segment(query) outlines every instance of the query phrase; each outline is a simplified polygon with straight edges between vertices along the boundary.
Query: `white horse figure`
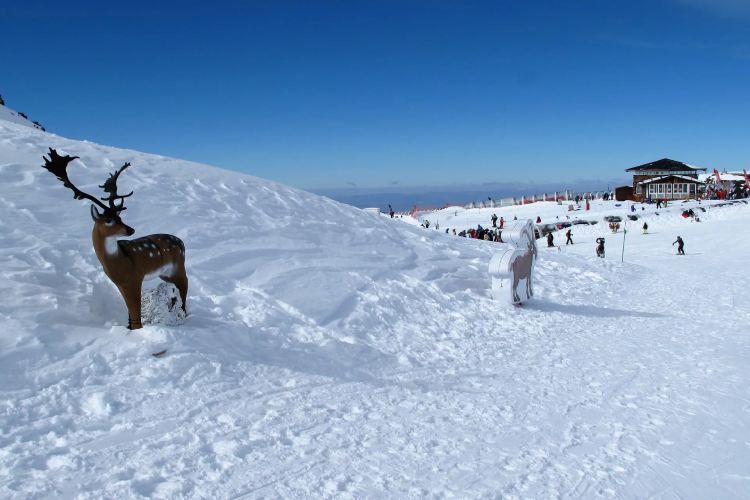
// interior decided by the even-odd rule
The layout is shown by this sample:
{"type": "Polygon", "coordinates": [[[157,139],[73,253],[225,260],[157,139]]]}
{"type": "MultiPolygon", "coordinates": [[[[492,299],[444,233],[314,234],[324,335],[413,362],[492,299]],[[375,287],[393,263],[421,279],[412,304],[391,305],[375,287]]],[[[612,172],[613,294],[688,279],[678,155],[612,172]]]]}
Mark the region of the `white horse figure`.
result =
{"type": "Polygon", "coordinates": [[[503,232],[511,246],[493,256],[489,264],[489,272],[492,277],[492,288],[493,296],[498,299],[503,295],[513,304],[518,304],[533,298],[533,273],[536,259],[538,255],[532,221],[519,222],[514,223],[503,232]]]}

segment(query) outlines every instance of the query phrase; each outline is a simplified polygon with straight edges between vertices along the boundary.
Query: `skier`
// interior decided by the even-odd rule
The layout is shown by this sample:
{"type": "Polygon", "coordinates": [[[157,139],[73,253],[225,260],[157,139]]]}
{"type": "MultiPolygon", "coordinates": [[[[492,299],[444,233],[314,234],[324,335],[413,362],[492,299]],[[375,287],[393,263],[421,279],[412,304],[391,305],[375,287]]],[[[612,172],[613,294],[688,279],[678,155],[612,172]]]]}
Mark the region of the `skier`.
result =
{"type": "Polygon", "coordinates": [[[539,215],[536,220],[537,225],[538,224],[541,223],[541,219],[539,215]]]}
{"type": "Polygon", "coordinates": [[[503,229],[504,225],[504,219],[501,215],[499,222],[499,228],[502,229],[503,229]]]}
{"type": "Polygon", "coordinates": [[[547,239],[548,247],[554,247],[554,242],[553,244],[554,238],[552,232],[551,232],[547,234],[547,239]]]}
{"type": "Polygon", "coordinates": [[[388,205],[389,209],[389,212],[390,218],[394,218],[395,213],[390,204],[388,205]]]}
{"type": "Polygon", "coordinates": [[[648,224],[645,222],[644,221],[643,228],[643,234],[647,234],[648,230],[648,224]]]}
{"type": "Polygon", "coordinates": [[[493,213],[492,218],[491,216],[492,227],[497,227],[497,222],[498,218],[496,214],[493,213]]]}
{"type": "Polygon", "coordinates": [[[566,233],[566,246],[569,244],[573,245],[572,237],[572,233],[571,229],[568,229],[566,233]]]}
{"type": "Polygon", "coordinates": [[[600,237],[596,239],[597,246],[596,247],[596,255],[601,258],[605,258],[605,239],[601,237],[600,237]]]}
{"type": "Polygon", "coordinates": [[[684,248],[684,242],[680,236],[677,236],[677,237],[676,241],[672,244],[674,247],[674,244],[678,244],[678,255],[685,255],[684,248]]]}

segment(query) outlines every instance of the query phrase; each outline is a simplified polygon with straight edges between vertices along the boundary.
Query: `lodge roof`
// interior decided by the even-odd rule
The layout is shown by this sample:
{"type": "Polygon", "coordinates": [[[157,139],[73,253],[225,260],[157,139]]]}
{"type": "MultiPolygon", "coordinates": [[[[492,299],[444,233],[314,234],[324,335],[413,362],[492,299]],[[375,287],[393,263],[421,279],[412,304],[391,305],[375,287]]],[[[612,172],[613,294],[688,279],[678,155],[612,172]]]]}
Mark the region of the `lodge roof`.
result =
{"type": "Polygon", "coordinates": [[[653,170],[664,172],[691,172],[706,171],[706,168],[698,168],[692,167],[682,162],[666,158],[664,158],[659,160],[627,169],[626,172],[654,171],[653,170]]]}
{"type": "Polygon", "coordinates": [[[677,179],[689,183],[702,184],[706,183],[692,177],[688,177],[681,175],[670,174],[662,176],[649,178],[645,180],[638,182],[639,185],[643,185],[653,183],[657,183],[669,179],[677,179]]]}

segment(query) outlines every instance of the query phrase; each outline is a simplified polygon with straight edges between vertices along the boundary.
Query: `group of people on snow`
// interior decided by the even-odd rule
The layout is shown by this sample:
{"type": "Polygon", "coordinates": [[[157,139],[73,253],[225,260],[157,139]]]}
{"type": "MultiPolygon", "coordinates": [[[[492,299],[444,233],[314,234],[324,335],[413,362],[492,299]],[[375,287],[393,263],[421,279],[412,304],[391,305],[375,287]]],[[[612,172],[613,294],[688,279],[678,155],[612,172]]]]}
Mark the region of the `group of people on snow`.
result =
{"type": "Polygon", "coordinates": [[[498,223],[498,219],[497,215],[493,213],[492,218],[491,216],[492,227],[494,228],[496,227],[500,229],[503,229],[504,225],[505,222],[503,217],[501,216],[499,219],[499,226],[498,223]]]}
{"type": "MultiPolygon", "coordinates": [[[[505,243],[502,237],[505,221],[503,217],[499,217],[493,213],[490,219],[492,226],[491,228],[485,228],[478,224],[477,227],[457,232],[455,228],[452,230],[452,234],[456,236],[495,242],[505,243]]],[[[605,238],[599,236],[595,241],[595,252],[598,258],[605,258],[605,238]]],[[[678,255],[685,255],[684,248],[684,240],[678,235],[673,245],[677,244],[677,251],[678,255]]],[[[549,231],[544,235],[547,241],[547,248],[555,248],[553,231],[549,231]]],[[[573,245],[572,231],[569,227],[565,233],[566,240],[565,245],[573,245]]],[[[439,230],[439,223],[431,224],[429,220],[425,219],[420,226],[429,229],[431,226],[439,230]]],[[[644,221],[642,228],[642,234],[648,234],[649,224],[644,221]]],[[[611,223],[609,228],[615,232],[619,230],[620,224],[616,223],[611,223]]],[[[695,217],[693,210],[691,209],[684,212],[691,216],[695,217]]],[[[446,227],[445,234],[451,234],[451,230],[446,227]]],[[[390,215],[393,217],[393,212],[389,204],[390,215]]],[[[541,224],[541,218],[537,217],[536,222],[541,224]]],[[[657,201],[657,207],[661,207],[662,202],[657,201]]],[[[631,211],[634,211],[635,206],[631,205],[631,211]]],[[[662,205],[666,207],[666,200],[662,205]]],[[[513,220],[517,220],[516,216],[513,220]]]]}
{"type": "MultiPolygon", "coordinates": [[[[502,236],[502,230],[497,227],[493,229],[488,228],[484,228],[479,224],[476,229],[463,230],[458,233],[457,236],[496,242],[504,243],[502,236]]],[[[456,233],[454,228],[453,234],[456,234],[456,233]]]]}

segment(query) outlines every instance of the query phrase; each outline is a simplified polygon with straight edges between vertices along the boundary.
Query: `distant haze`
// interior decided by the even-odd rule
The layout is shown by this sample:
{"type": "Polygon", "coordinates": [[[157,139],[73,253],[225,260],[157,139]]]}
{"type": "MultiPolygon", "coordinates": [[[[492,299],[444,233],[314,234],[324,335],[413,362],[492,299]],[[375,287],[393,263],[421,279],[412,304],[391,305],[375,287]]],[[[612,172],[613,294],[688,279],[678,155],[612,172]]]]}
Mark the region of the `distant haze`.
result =
{"type": "Polygon", "coordinates": [[[491,183],[479,185],[433,186],[367,188],[341,188],[317,189],[313,192],[359,208],[378,207],[385,211],[389,204],[397,211],[409,211],[415,205],[419,207],[440,207],[448,205],[463,205],[473,202],[487,201],[490,197],[495,200],[512,197],[531,196],[546,193],[563,192],[567,190],[575,192],[614,190],[618,186],[631,184],[628,179],[614,179],[612,180],[579,180],[568,183],[545,184],[527,183],[491,183]]]}

